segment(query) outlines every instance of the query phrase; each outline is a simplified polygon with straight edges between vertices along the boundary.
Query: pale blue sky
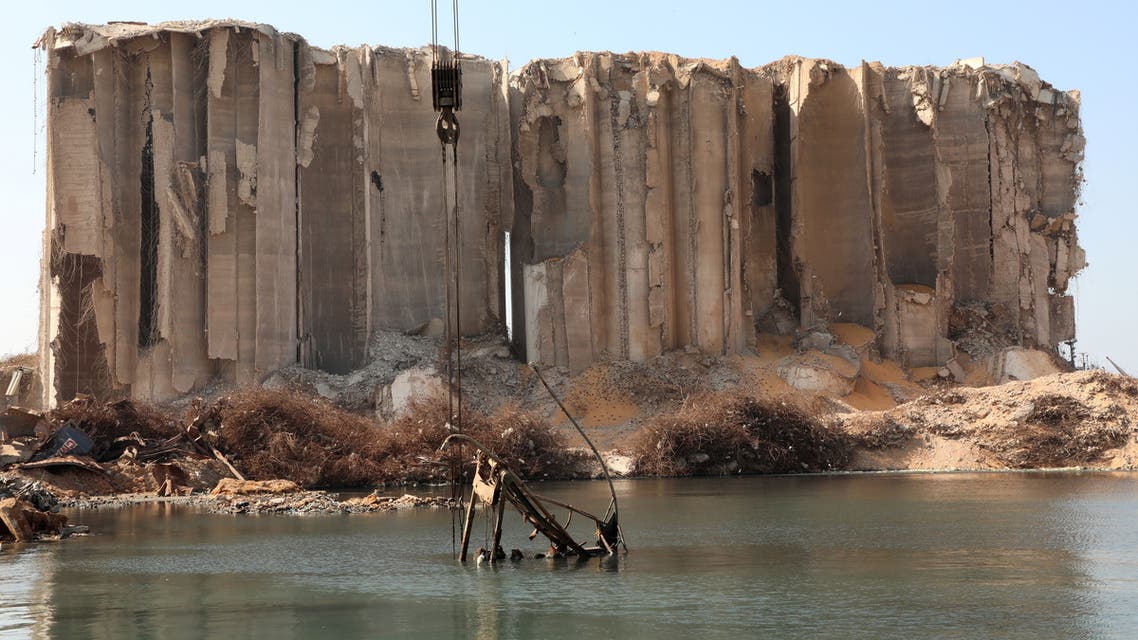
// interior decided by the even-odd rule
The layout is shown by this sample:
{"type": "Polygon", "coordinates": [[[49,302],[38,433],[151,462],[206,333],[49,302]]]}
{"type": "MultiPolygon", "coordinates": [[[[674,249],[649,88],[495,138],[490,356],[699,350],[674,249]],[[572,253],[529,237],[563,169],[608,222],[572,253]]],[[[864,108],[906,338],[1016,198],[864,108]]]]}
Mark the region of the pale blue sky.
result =
{"type": "MultiPolygon", "coordinates": [[[[462,49],[493,58],[509,57],[513,67],[537,57],[563,57],[579,50],[662,50],[692,57],[724,58],[735,54],[745,66],[759,66],[788,54],[829,58],[850,66],[863,59],[893,65],[946,65],[962,57],[983,56],[990,62],[1023,61],[1060,90],[1082,90],[1082,117],[1088,143],[1079,231],[1091,265],[1074,283],[1080,348],[1105,365],[1109,355],[1132,373],[1138,373],[1138,343],[1134,328],[1138,310],[1138,222],[1129,192],[1138,182],[1133,154],[1138,150],[1138,126],[1133,112],[1138,102],[1131,65],[1136,57],[1135,10],[1122,2],[836,2],[668,2],[571,0],[566,2],[460,1],[462,49]]],[[[0,124],[7,153],[0,157],[2,192],[7,203],[0,243],[4,277],[0,278],[0,354],[35,349],[38,267],[44,214],[43,131],[33,124],[33,43],[45,27],[71,21],[98,23],[114,20],[148,21],[229,17],[272,24],[281,30],[297,32],[318,46],[372,44],[419,47],[430,39],[428,1],[219,2],[212,0],[189,2],[79,2],[56,0],[6,6],[2,74],[8,97],[0,106],[0,124]]]]}

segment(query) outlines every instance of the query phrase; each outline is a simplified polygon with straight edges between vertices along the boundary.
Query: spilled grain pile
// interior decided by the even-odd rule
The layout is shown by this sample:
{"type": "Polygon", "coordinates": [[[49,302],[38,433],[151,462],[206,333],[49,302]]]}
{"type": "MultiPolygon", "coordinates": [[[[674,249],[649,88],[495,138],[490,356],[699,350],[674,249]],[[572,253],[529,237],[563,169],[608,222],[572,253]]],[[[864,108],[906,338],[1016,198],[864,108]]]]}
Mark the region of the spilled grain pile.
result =
{"type": "Polygon", "coordinates": [[[870,449],[901,447],[923,435],[957,440],[975,448],[986,465],[997,467],[1032,468],[1094,465],[1110,459],[1112,451],[1125,446],[1132,441],[1138,429],[1138,380],[1099,371],[1078,371],[992,387],[954,389],[928,395],[886,411],[834,416],[834,423],[849,435],[854,444],[870,449]]]}
{"type": "Polygon", "coordinates": [[[1015,468],[1030,468],[1086,465],[1099,460],[1106,451],[1123,445],[1128,439],[1130,431],[1129,421],[1124,413],[1098,413],[1070,395],[1044,394],[1033,399],[1027,414],[1016,427],[993,431],[982,445],[993,450],[1007,466],[1015,468]]]}
{"type": "Polygon", "coordinates": [[[734,473],[791,473],[840,469],[847,464],[849,457],[848,445],[842,436],[819,422],[810,412],[787,400],[755,398],[729,393],[692,396],[676,414],[657,417],[642,429],[633,444],[634,455],[639,459],[637,472],[650,475],[712,475],[734,473]]]}

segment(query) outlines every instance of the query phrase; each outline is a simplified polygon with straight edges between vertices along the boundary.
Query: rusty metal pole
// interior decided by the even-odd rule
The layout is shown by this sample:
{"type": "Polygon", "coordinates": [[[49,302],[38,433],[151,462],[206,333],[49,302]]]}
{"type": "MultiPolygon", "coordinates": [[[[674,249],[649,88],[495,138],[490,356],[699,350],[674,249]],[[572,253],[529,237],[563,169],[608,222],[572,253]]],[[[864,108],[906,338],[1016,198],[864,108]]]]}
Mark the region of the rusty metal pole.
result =
{"type": "MultiPolygon", "coordinates": [[[[495,507],[495,520],[493,532],[492,544],[490,550],[490,557],[492,562],[497,562],[497,551],[499,547],[502,533],[502,525],[506,501],[504,496],[497,492],[498,496],[495,507]]],[[[500,476],[498,479],[500,488],[503,479],[500,476]]]]}
{"type": "MultiPolygon", "coordinates": [[[[459,562],[465,562],[467,558],[469,542],[474,519],[475,505],[477,500],[477,496],[472,483],[472,488],[465,515],[463,528],[461,538],[461,547],[459,557],[459,562]]],[[[479,472],[482,462],[482,455],[480,452],[476,458],[476,465],[474,477],[478,477],[479,472]]]]}

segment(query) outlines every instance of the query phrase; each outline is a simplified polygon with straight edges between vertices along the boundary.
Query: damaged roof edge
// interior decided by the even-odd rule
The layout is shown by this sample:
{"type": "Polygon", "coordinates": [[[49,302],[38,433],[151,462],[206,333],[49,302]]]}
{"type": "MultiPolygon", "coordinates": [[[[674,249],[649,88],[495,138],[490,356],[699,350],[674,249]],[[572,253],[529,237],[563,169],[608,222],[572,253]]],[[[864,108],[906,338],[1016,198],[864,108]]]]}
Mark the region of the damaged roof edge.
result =
{"type": "MultiPolygon", "coordinates": [[[[334,64],[338,58],[337,53],[343,51],[353,51],[358,48],[340,44],[327,48],[312,45],[301,35],[290,32],[281,32],[271,25],[233,19],[207,19],[170,21],[153,24],[126,21],[95,25],[75,22],[64,23],[60,28],[48,27],[33,46],[37,48],[45,46],[54,50],[74,49],[76,55],[88,55],[108,47],[114,48],[128,41],[146,37],[158,38],[161,33],[183,33],[205,38],[206,32],[217,29],[227,29],[256,31],[270,37],[278,37],[308,46],[315,55],[313,61],[317,64],[334,64]]],[[[429,44],[418,47],[400,48],[383,45],[362,45],[377,54],[410,51],[430,52],[429,44]]],[[[490,61],[485,57],[474,54],[462,53],[460,58],[473,62],[490,61]]]]}
{"type": "Polygon", "coordinates": [[[168,21],[154,24],[122,21],[98,25],[72,22],[65,23],[59,29],[48,27],[37,43],[43,43],[57,50],[73,48],[78,55],[87,55],[108,47],[116,47],[122,42],[148,36],[156,38],[162,33],[179,33],[192,34],[200,38],[204,36],[204,32],[212,29],[223,28],[254,30],[271,37],[278,36],[298,42],[305,42],[303,37],[294,33],[277,31],[272,25],[232,19],[168,21]]]}
{"type": "MultiPolygon", "coordinates": [[[[254,30],[270,37],[279,37],[308,45],[315,55],[313,62],[317,64],[334,64],[338,58],[337,51],[355,49],[346,45],[338,45],[328,48],[311,45],[299,34],[279,31],[271,25],[227,18],[217,19],[167,21],[154,24],[126,21],[115,21],[97,25],[74,22],[65,23],[59,29],[48,27],[35,45],[60,50],[73,48],[78,55],[87,55],[108,47],[117,47],[123,42],[148,36],[156,38],[162,33],[184,33],[203,38],[206,31],[222,28],[254,30]]],[[[619,60],[631,57],[667,60],[691,70],[701,67],[722,72],[735,66],[754,73],[785,72],[787,66],[810,60],[826,69],[839,70],[847,67],[829,59],[789,55],[757,67],[742,67],[735,57],[722,60],[686,57],[663,52],[650,51],[619,54],[609,52],[579,51],[566,58],[542,58],[532,60],[508,72],[512,78],[535,66],[560,66],[572,61],[581,64],[586,57],[605,54],[619,60]]],[[[1067,101],[1068,106],[1076,106],[1081,102],[1078,90],[1060,91],[1048,83],[1040,81],[1038,73],[1031,67],[1018,61],[1008,64],[989,63],[982,57],[955,60],[943,69],[967,73],[989,71],[999,74],[1003,79],[1027,88],[1035,99],[1043,92],[1047,102],[1067,101]]],[[[428,51],[430,46],[395,48],[382,45],[362,45],[377,53],[412,50],[428,51]]],[[[473,54],[462,54],[463,59],[474,61],[490,61],[485,57],[473,54]]],[[[907,66],[900,69],[912,69],[917,67],[907,66]]]]}
{"type": "MultiPolygon", "coordinates": [[[[511,82],[537,69],[557,81],[571,81],[581,76],[587,61],[597,57],[606,57],[614,62],[624,64],[633,63],[670,64],[676,72],[689,73],[700,69],[722,74],[728,73],[733,69],[764,75],[783,83],[795,67],[808,62],[824,74],[853,68],[827,58],[813,58],[792,54],[755,67],[744,67],[735,56],[722,59],[696,58],[658,51],[633,51],[622,53],[586,50],[561,58],[536,58],[508,71],[511,82]]],[[[940,75],[952,74],[977,75],[992,73],[1002,81],[1022,87],[1035,101],[1077,108],[1082,101],[1079,89],[1061,90],[1042,80],[1034,68],[1022,62],[1002,63],[989,63],[982,56],[953,61],[945,66],[919,65],[888,66],[888,68],[907,73],[922,70],[940,75]]],[[[863,64],[885,66],[880,61],[863,61],[863,64]]]]}

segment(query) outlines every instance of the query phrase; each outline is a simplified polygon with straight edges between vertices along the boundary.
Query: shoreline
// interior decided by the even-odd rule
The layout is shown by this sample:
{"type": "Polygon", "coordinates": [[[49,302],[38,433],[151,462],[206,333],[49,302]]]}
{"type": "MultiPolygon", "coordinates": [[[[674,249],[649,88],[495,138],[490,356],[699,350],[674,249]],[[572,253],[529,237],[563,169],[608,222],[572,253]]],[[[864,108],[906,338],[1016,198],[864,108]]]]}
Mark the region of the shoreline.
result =
{"type": "MultiPolygon", "coordinates": [[[[78,512],[125,508],[142,505],[173,505],[183,507],[201,507],[204,513],[216,515],[353,515],[399,511],[411,508],[459,508],[461,504],[442,505],[450,499],[429,492],[408,492],[416,488],[441,489],[450,486],[445,484],[405,485],[402,495],[351,488],[324,488],[276,493],[256,493],[237,496],[208,494],[165,496],[141,493],[130,493],[60,499],[58,507],[78,512]],[[404,501],[402,505],[372,508],[360,502],[372,496],[378,498],[380,504],[404,501]],[[315,508],[297,509],[294,505],[305,502],[315,503],[315,508]],[[253,510],[234,508],[235,504],[245,506],[253,505],[253,510]],[[356,494],[346,498],[341,498],[345,494],[356,494]]],[[[1119,474],[1137,474],[1138,468],[1121,469],[1098,467],[1048,467],[1028,469],[911,469],[839,470],[802,473],[677,476],[621,476],[613,481],[740,479],[747,478],[809,478],[832,477],[932,475],[956,475],[1119,474]]],[[[604,479],[590,477],[532,481],[539,484],[562,482],[598,482],[604,479]]]]}
{"type": "MultiPolygon", "coordinates": [[[[615,426],[596,420],[595,410],[605,398],[582,393],[608,379],[574,380],[571,391],[587,436],[602,443],[601,456],[614,478],[882,475],[976,473],[1097,473],[1138,471],[1138,383],[1127,377],[1087,371],[1057,374],[995,386],[933,390],[906,403],[882,410],[858,410],[821,396],[758,395],[737,381],[726,391],[687,395],[679,405],[640,399],[637,419],[615,412],[615,426]]],[[[182,414],[125,401],[102,404],[79,399],[52,412],[48,418],[62,430],[66,424],[81,425],[99,446],[85,459],[57,456],[0,474],[0,493],[19,497],[30,490],[44,495],[41,513],[57,503],[81,510],[140,504],[183,504],[216,513],[365,513],[416,507],[437,507],[447,479],[460,465],[468,475],[474,467],[468,452],[438,450],[449,432],[446,402],[434,399],[412,401],[400,416],[380,424],[321,399],[285,390],[248,389],[192,406],[182,414]],[[424,499],[407,491],[435,496],[424,499]]],[[[463,430],[486,445],[527,482],[600,479],[602,466],[587,449],[572,446],[568,425],[547,415],[506,406],[493,414],[467,414],[463,430]]]]}

